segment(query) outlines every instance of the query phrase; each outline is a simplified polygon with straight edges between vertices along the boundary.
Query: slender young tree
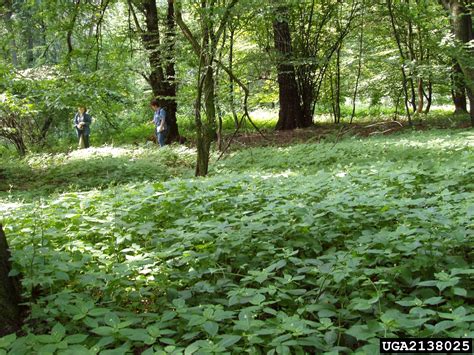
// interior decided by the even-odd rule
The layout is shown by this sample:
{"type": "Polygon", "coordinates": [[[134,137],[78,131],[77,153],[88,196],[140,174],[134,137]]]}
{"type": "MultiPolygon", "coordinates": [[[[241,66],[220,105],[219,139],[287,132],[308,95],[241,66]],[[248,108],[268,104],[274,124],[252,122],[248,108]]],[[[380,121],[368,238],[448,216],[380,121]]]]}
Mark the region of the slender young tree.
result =
{"type": "Polygon", "coordinates": [[[226,6],[219,8],[217,1],[213,0],[200,0],[200,15],[199,19],[200,29],[200,35],[194,34],[183,20],[182,11],[182,2],[178,0],[176,8],[176,20],[184,35],[192,47],[195,54],[199,59],[199,63],[197,93],[195,103],[195,121],[197,133],[197,160],[195,174],[197,176],[205,176],[208,172],[210,149],[211,142],[216,133],[215,77],[215,68],[216,54],[219,42],[229,19],[233,8],[237,4],[238,0],[232,0],[228,2],[226,6]],[[202,106],[204,106],[205,116],[203,121],[201,113],[202,106]],[[221,17],[215,14],[221,12],[221,17]],[[201,40],[199,44],[198,37],[201,40]]]}
{"type": "MultiPolygon", "coordinates": [[[[364,42],[364,13],[362,12],[360,19],[360,30],[358,40],[359,51],[358,52],[358,60],[356,80],[352,100],[352,110],[350,120],[351,125],[355,116],[356,106],[356,101],[358,92],[360,77],[361,79],[362,63],[363,52],[364,42]]],[[[364,11],[364,4],[362,1],[362,11],[364,11]]]]}
{"type": "MultiPolygon", "coordinates": [[[[387,6],[389,13],[390,21],[394,35],[400,55],[401,60],[404,62],[407,57],[404,50],[402,46],[402,41],[400,37],[400,33],[397,27],[396,22],[392,0],[387,0],[387,6]]],[[[408,117],[408,122],[411,127],[412,123],[409,105],[410,101],[409,94],[409,78],[407,75],[405,67],[403,63],[401,65],[402,83],[404,95],[404,99],[407,117],[408,117]]]]}

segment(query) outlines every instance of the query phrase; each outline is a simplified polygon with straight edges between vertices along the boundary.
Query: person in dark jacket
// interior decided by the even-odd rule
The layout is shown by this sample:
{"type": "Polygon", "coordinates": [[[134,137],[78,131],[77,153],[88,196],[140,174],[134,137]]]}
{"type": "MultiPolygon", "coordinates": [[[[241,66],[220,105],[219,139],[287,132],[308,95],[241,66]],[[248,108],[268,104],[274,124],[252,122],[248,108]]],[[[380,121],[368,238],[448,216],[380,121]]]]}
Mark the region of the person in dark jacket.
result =
{"type": "Polygon", "coordinates": [[[79,148],[88,148],[89,146],[90,125],[92,122],[92,118],[87,112],[87,108],[84,106],[79,106],[77,112],[74,117],[74,125],[79,141],[79,148]]]}

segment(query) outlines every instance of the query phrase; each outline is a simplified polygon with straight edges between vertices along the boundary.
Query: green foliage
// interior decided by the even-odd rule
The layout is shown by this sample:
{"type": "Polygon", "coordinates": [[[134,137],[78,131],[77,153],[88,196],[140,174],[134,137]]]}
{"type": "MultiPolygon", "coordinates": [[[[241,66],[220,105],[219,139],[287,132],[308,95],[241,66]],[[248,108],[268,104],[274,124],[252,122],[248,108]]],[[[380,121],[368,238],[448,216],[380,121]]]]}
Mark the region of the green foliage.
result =
{"type": "Polygon", "coordinates": [[[209,179],[181,179],[129,184],[82,193],[72,192],[30,203],[11,204],[4,212],[4,223],[13,251],[14,273],[22,272],[25,298],[32,307],[27,335],[16,338],[14,334],[0,339],[0,349],[9,353],[122,354],[140,351],[144,353],[265,353],[342,352],[373,353],[378,347],[378,337],[474,337],[474,318],[472,281],[474,194],[471,176],[474,172],[473,132],[438,131],[372,139],[279,148],[262,148],[245,150],[214,166],[209,179]]]}
{"type": "Polygon", "coordinates": [[[31,141],[35,127],[35,123],[31,116],[33,106],[27,99],[23,99],[7,92],[0,94],[0,140],[5,140],[14,145],[20,155],[25,155],[27,142],[31,141]]]}
{"type": "Polygon", "coordinates": [[[85,191],[94,188],[102,188],[133,181],[156,180],[168,179],[175,176],[189,175],[194,162],[194,152],[188,148],[175,146],[159,149],[151,141],[149,144],[140,148],[106,146],[84,150],[78,150],[68,153],[48,154],[44,153],[32,154],[21,160],[13,157],[4,159],[0,169],[0,173],[3,178],[0,182],[0,191],[8,191],[15,195],[27,196],[22,190],[31,190],[26,194],[39,196],[54,192],[69,190],[85,191]]]}

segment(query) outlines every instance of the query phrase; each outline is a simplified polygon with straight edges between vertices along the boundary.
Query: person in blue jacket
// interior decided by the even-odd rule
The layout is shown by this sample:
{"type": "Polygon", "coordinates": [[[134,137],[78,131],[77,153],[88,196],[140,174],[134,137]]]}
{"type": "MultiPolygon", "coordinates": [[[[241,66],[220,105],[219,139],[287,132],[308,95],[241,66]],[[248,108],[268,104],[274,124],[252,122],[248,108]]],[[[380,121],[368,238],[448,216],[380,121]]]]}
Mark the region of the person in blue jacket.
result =
{"type": "Polygon", "coordinates": [[[92,118],[87,112],[87,108],[84,106],[79,106],[77,112],[74,117],[74,125],[79,141],[79,146],[85,148],[89,148],[90,125],[92,122],[92,118]]]}
{"type": "Polygon", "coordinates": [[[165,109],[161,107],[156,99],[153,99],[150,103],[151,108],[155,111],[154,114],[152,123],[155,125],[156,129],[155,128],[158,143],[162,148],[165,144],[166,138],[167,137],[168,129],[166,122],[166,113],[165,109]]]}

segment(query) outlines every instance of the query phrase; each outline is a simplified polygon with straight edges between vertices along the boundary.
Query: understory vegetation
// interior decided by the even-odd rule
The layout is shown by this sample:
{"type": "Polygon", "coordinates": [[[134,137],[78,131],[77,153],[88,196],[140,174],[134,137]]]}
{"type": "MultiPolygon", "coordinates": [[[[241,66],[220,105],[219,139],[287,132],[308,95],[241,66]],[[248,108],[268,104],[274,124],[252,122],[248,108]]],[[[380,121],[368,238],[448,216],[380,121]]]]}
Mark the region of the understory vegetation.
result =
{"type": "Polygon", "coordinates": [[[25,306],[31,309],[22,333],[0,337],[0,353],[76,354],[200,354],[219,353],[282,354],[312,352],[331,354],[342,352],[364,354],[378,353],[378,337],[474,337],[473,277],[474,213],[474,132],[470,130],[434,130],[360,139],[352,138],[327,143],[255,148],[232,152],[217,163],[214,155],[208,178],[192,178],[193,150],[170,146],[157,152],[144,148],[113,148],[88,150],[69,155],[48,155],[21,169],[4,168],[3,173],[25,183],[30,190],[28,196],[6,191],[1,194],[3,222],[13,252],[14,273],[22,275],[25,306]],[[44,189],[43,182],[53,195],[34,194],[34,189],[44,189]]]}

